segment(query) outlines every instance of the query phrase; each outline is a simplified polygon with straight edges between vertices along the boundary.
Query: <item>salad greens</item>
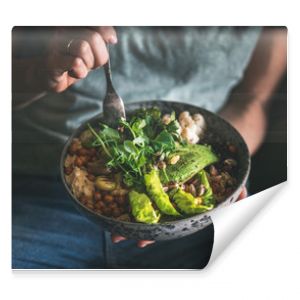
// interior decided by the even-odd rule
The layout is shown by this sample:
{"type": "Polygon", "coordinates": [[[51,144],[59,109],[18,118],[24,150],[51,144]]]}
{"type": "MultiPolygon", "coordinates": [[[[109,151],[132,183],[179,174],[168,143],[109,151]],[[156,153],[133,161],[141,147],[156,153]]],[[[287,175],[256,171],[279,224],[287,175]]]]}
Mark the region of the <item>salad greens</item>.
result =
{"type": "Polygon", "coordinates": [[[168,122],[163,122],[160,110],[156,108],[137,110],[129,120],[119,119],[119,129],[113,129],[100,122],[98,130],[89,125],[85,144],[89,147],[98,147],[105,158],[107,167],[121,172],[124,184],[130,189],[129,198],[132,214],[137,222],[157,223],[162,215],[177,217],[187,214],[193,214],[202,212],[212,209],[215,203],[212,191],[204,168],[209,165],[218,161],[218,157],[213,152],[210,146],[202,145],[191,145],[182,140],[180,133],[181,128],[174,112],[170,115],[168,122]],[[185,191],[179,186],[197,175],[205,189],[205,193],[200,197],[195,197],[185,191]],[[171,183],[176,183],[175,187],[166,192],[165,188],[171,183]]]}
{"type": "Polygon", "coordinates": [[[123,171],[124,181],[127,186],[143,186],[144,182],[143,174],[155,163],[155,159],[167,157],[176,148],[176,144],[183,143],[178,132],[180,126],[178,122],[175,118],[175,114],[172,114],[170,123],[166,125],[161,121],[161,112],[156,108],[145,110],[140,110],[128,121],[121,119],[119,123],[124,128],[124,132],[121,136],[118,130],[111,128],[104,124],[99,124],[101,129],[97,131],[88,125],[90,130],[96,138],[92,145],[95,147],[100,146],[108,159],[107,167],[118,168],[123,171]]]}

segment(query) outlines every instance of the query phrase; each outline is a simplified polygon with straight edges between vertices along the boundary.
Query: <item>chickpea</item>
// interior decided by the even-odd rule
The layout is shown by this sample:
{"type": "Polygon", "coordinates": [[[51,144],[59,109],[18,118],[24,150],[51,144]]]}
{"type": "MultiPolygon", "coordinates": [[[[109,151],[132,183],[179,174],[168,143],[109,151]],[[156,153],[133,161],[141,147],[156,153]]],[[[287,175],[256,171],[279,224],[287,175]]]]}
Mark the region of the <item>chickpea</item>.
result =
{"type": "Polygon", "coordinates": [[[70,151],[68,152],[72,155],[76,154],[77,151],[82,147],[80,141],[78,139],[74,139],[71,144],[68,150],[70,151]]]}
{"type": "Polygon", "coordinates": [[[75,162],[74,162],[77,167],[82,167],[84,163],[84,162],[81,156],[77,156],[75,159],[75,162]]]}
{"type": "Polygon", "coordinates": [[[111,203],[114,199],[112,195],[108,194],[105,195],[103,200],[107,203],[111,203]]]}
{"type": "Polygon", "coordinates": [[[116,198],[116,202],[121,205],[123,205],[126,201],[126,200],[125,196],[117,196],[116,198]]]}
{"type": "Polygon", "coordinates": [[[95,202],[96,201],[100,201],[102,197],[100,193],[101,192],[96,191],[94,195],[95,202]]]}
{"type": "Polygon", "coordinates": [[[77,152],[78,155],[81,156],[85,156],[89,155],[89,150],[85,148],[80,148],[77,152]]]}
{"type": "Polygon", "coordinates": [[[113,217],[118,217],[122,214],[121,213],[120,209],[116,208],[112,210],[112,213],[113,217]]]}

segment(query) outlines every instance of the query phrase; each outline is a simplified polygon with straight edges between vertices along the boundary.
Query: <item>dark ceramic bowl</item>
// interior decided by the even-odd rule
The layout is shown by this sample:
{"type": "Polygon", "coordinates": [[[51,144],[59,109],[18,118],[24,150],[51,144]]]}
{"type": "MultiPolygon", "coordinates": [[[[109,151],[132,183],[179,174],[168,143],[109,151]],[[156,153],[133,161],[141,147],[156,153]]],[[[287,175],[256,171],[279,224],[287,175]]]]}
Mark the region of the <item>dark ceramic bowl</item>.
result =
{"type": "MultiPolygon", "coordinates": [[[[156,224],[147,224],[121,221],[101,215],[89,209],[81,204],[79,200],[75,198],[65,180],[63,167],[68,148],[73,138],[78,137],[82,131],[86,129],[86,125],[88,122],[92,125],[96,125],[103,116],[100,114],[80,126],[70,137],[65,145],[61,156],[60,167],[62,180],[67,191],[79,211],[92,221],[98,224],[105,230],[125,236],[132,239],[161,240],[166,240],[178,238],[194,233],[206,227],[212,222],[209,213],[204,213],[183,219],[156,224]]],[[[242,188],[245,184],[250,170],[250,158],[247,146],[241,136],[231,125],[215,114],[201,108],[191,105],[177,102],[161,101],[146,101],[144,102],[126,104],[127,115],[130,116],[130,112],[142,107],[148,108],[155,106],[159,107],[163,113],[169,113],[173,110],[178,114],[183,111],[188,111],[193,114],[200,113],[204,116],[207,126],[205,137],[206,142],[210,144],[224,144],[228,142],[236,146],[238,167],[237,174],[237,186],[234,192],[214,209],[227,205],[236,201],[240,193],[242,188]]]]}

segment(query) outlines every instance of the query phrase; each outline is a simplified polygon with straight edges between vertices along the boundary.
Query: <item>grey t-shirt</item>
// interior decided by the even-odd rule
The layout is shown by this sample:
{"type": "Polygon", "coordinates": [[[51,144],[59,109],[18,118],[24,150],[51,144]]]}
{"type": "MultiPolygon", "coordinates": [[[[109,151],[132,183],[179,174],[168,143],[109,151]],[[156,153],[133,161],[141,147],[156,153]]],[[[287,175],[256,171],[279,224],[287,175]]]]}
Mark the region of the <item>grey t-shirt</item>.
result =
{"type": "MultiPolygon", "coordinates": [[[[258,27],[158,27],[117,27],[119,44],[110,47],[110,51],[114,86],[123,99],[125,104],[134,101],[161,99],[185,102],[200,106],[217,113],[224,104],[231,90],[242,78],[245,70],[257,41],[260,31],[258,27]]],[[[58,163],[63,144],[72,131],[83,122],[101,112],[102,106],[101,100],[105,93],[105,81],[103,69],[98,69],[93,71],[85,78],[61,94],[49,94],[44,97],[13,114],[13,171],[17,173],[30,174],[51,175],[59,173],[58,163]]]]}

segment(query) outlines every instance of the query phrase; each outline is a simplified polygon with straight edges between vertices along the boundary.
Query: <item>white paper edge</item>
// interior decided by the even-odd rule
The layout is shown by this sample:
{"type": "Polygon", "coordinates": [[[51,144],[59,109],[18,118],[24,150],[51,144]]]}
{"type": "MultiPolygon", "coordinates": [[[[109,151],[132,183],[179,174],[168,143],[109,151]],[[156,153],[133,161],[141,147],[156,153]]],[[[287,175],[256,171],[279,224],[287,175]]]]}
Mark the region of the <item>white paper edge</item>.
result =
{"type": "Polygon", "coordinates": [[[214,225],[214,243],[212,253],[207,268],[218,257],[233,240],[248,224],[263,207],[273,198],[277,195],[279,191],[285,186],[286,182],[282,182],[284,183],[279,184],[249,197],[248,198],[217,210],[211,213],[211,217],[214,225]]]}

